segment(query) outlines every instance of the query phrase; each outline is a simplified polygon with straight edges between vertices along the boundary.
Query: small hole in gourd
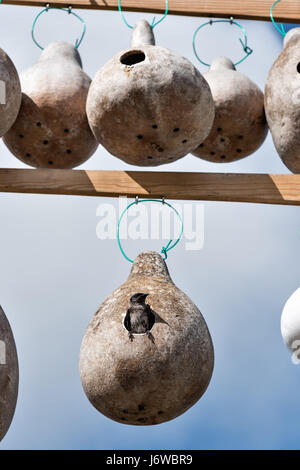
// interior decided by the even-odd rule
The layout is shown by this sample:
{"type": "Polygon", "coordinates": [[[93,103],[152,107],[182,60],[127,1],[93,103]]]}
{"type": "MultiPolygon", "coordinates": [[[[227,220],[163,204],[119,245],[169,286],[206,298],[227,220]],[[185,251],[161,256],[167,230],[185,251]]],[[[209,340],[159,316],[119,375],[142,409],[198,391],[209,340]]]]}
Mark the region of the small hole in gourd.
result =
{"type": "Polygon", "coordinates": [[[19,138],[21,138],[21,139],[25,137],[23,136],[25,135],[19,134],[19,138]]]}
{"type": "Polygon", "coordinates": [[[181,142],[184,144],[187,143],[187,139],[185,139],[181,142]]]}
{"type": "Polygon", "coordinates": [[[300,61],[297,66],[297,70],[299,74],[300,72],[300,61]]]}
{"type": "Polygon", "coordinates": [[[120,59],[120,62],[125,65],[130,66],[140,63],[144,61],[146,57],[143,51],[133,50],[122,55],[120,59]]]}
{"type": "Polygon", "coordinates": [[[53,165],[53,161],[48,161],[49,166],[50,165],[53,165]]]}
{"type": "Polygon", "coordinates": [[[68,133],[69,131],[69,129],[64,129],[64,133],[68,133]]]}
{"type": "Polygon", "coordinates": [[[143,139],[143,135],[137,135],[137,137],[139,140],[143,139]]]}
{"type": "Polygon", "coordinates": [[[67,149],[66,152],[67,154],[71,154],[73,152],[69,149],[67,149]]]}
{"type": "Polygon", "coordinates": [[[128,410],[126,409],[124,409],[122,410],[124,414],[128,414],[128,410]]]}
{"type": "Polygon", "coordinates": [[[238,152],[236,153],[241,153],[243,151],[240,149],[235,150],[238,152]]]}
{"type": "Polygon", "coordinates": [[[124,417],[121,417],[121,420],[124,421],[128,421],[128,419],[124,417]]]}
{"type": "Polygon", "coordinates": [[[177,133],[175,132],[179,132],[180,129],[178,128],[174,128],[173,131],[173,132],[177,133]]]}
{"type": "Polygon", "coordinates": [[[221,142],[225,142],[225,139],[223,138],[220,139],[221,142]]]}
{"type": "Polygon", "coordinates": [[[223,129],[219,127],[217,130],[219,132],[223,131],[221,130],[223,129]]]}
{"type": "Polygon", "coordinates": [[[44,140],[43,143],[45,145],[49,144],[48,143],[48,140],[44,140]]]}
{"type": "Polygon", "coordinates": [[[164,414],[162,413],[164,412],[160,410],[159,412],[158,410],[158,415],[164,414]]]}
{"type": "Polygon", "coordinates": [[[164,149],[163,148],[159,148],[158,151],[160,152],[164,152],[164,149]]]}
{"type": "Polygon", "coordinates": [[[143,404],[139,404],[138,407],[139,411],[143,411],[145,407],[144,406],[143,404]]]}
{"type": "Polygon", "coordinates": [[[153,129],[157,129],[159,127],[155,124],[153,125],[152,126],[153,129]]]}
{"type": "Polygon", "coordinates": [[[151,156],[146,157],[149,159],[150,159],[154,158],[151,156]]]}
{"type": "Polygon", "coordinates": [[[243,138],[243,136],[238,136],[238,137],[241,141],[243,138]]]}
{"type": "Polygon", "coordinates": [[[226,159],[226,157],[227,156],[223,155],[222,154],[221,159],[226,159]]]}
{"type": "Polygon", "coordinates": [[[30,153],[26,153],[26,157],[29,157],[27,158],[31,157],[31,154],[30,153]]]}
{"type": "Polygon", "coordinates": [[[213,152],[210,152],[210,155],[213,155],[211,156],[215,155],[215,152],[211,151],[213,152]]]}
{"type": "Polygon", "coordinates": [[[35,124],[39,127],[41,127],[41,122],[38,122],[35,124]]]}

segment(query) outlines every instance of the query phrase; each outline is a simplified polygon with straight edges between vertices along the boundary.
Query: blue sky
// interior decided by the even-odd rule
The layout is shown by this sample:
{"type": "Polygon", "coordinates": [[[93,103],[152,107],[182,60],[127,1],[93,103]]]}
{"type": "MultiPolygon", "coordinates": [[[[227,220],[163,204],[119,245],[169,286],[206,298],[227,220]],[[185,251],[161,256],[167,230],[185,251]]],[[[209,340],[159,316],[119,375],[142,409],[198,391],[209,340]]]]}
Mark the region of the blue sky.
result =
{"type": "MultiPolygon", "coordinates": [[[[285,301],[299,285],[300,222],[298,208],[249,204],[205,203],[205,244],[201,251],[185,251],[183,242],[169,254],[168,265],[174,282],[193,299],[205,317],[214,342],[216,361],[212,381],[204,397],[184,415],[168,423],[153,427],[134,427],[118,424],[102,416],[90,405],[81,387],[78,371],[78,356],[81,341],[88,323],[101,302],[128,277],[130,265],[121,255],[115,240],[100,241],[96,236],[97,208],[100,203],[118,203],[111,199],[52,196],[0,194],[0,301],[14,332],[20,363],[20,387],[16,414],[10,429],[1,445],[2,449],[266,449],[299,449],[299,367],[293,366],[280,334],[280,317],[285,301]]],[[[81,11],[89,29],[80,49],[85,71],[92,77],[100,67],[118,51],[130,44],[130,31],[122,22],[117,12],[81,11]]],[[[41,51],[31,42],[30,31],[34,17],[41,9],[0,5],[1,46],[11,57],[20,72],[35,62],[41,51]]],[[[270,67],[282,49],[281,37],[269,23],[243,21],[253,53],[239,68],[263,89],[270,67]]],[[[222,165],[212,164],[190,156],[156,170],[177,171],[289,173],[277,155],[269,134],[264,146],[253,155],[239,162],[222,165]]],[[[192,51],[192,34],[203,19],[170,16],[155,29],[157,43],[177,51],[198,65],[192,51]]],[[[199,33],[198,48],[204,60],[212,60],[215,56],[226,55],[233,59],[242,57],[238,29],[228,25],[216,25],[199,33]]],[[[80,35],[80,24],[66,15],[51,12],[42,17],[36,33],[42,44],[64,39],[73,42],[80,35]]],[[[134,169],[99,148],[93,157],[81,167],[88,169],[134,169]]],[[[160,242],[127,241],[126,248],[133,256],[146,249],[161,247],[160,242]]],[[[1,167],[25,167],[0,142],[1,167]]],[[[127,13],[127,19],[133,24],[141,15],[127,13]]],[[[200,72],[207,71],[199,64],[200,72]]],[[[152,15],[142,15],[150,20],[152,15]]]]}

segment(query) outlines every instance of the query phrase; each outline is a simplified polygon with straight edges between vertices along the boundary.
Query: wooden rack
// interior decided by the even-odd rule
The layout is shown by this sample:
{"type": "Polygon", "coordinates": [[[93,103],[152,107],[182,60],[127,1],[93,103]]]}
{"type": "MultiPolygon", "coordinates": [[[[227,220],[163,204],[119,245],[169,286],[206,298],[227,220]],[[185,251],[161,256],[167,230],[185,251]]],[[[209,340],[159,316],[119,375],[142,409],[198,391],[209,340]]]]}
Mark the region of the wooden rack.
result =
{"type": "Polygon", "coordinates": [[[0,169],[0,192],[30,193],[113,197],[124,196],[133,197],[138,196],[146,198],[159,198],[163,196],[168,199],[245,202],[290,205],[300,205],[300,175],[235,174],[211,173],[132,171],[101,171],[30,169],[0,169]]]}
{"type": "MultiPolygon", "coordinates": [[[[231,17],[256,20],[270,21],[270,8],[275,0],[169,0],[169,14],[188,16],[196,16],[231,17]]],[[[51,6],[64,7],[71,5],[75,8],[109,10],[117,10],[118,0],[72,0],[70,3],[63,0],[58,0],[51,2],[36,0],[2,0],[2,4],[9,4],[31,6],[44,6],[48,2],[51,6]]],[[[276,19],[281,22],[300,23],[300,2],[297,0],[284,0],[276,6],[276,19]]],[[[122,0],[122,9],[125,11],[135,11],[161,13],[165,11],[165,0],[122,0]]]]}
{"type": "MultiPolygon", "coordinates": [[[[60,170],[0,169],[0,192],[52,194],[114,197],[123,196],[164,197],[168,199],[223,201],[292,205],[300,205],[300,175],[237,174],[217,173],[191,173],[140,171],[100,171],[60,170]]],[[[270,8],[274,0],[169,0],[169,14],[190,16],[231,17],[245,19],[270,21],[270,8]]],[[[71,5],[75,8],[107,10],[117,10],[118,0],[73,0],[69,2],[62,0],[51,2],[50,6],[65,7],[71,5]]],[[[283,0],[276,7],[276,21],[300,24],[300,0],[283,0]]],[[[122,0],[123,11],[135,11],[159,13],[165,12],[165,0],[122,0]]],[[[30,6],[45,6],[48,2],[37,0],[2,0],[2,4],[30,6]]]]}

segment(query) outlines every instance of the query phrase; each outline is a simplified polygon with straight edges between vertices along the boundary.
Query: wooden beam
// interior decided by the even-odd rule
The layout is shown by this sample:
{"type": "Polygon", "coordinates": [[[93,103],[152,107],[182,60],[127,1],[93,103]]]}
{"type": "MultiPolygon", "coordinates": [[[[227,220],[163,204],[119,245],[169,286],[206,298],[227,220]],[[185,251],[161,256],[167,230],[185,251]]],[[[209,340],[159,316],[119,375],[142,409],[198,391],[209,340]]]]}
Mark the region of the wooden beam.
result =
{"type": "Polygon", "coordinates": [[[132,197],[159,198],[164,197],[168,199],[185,200],[222,201],[290,205],[300,205],[300,175],[241,174],[172,172],[132,171],[94,171],[72,170],[24,169],[0,169],[0,192],[17,193],[29,193],[112,197],[125,196],[132,197]]]}
{"type": "MultiPolygon", "coordinates": [[[[169,0],[169,14],[195,16],[230,17],[257,20],[270,21],[270,10],[273,0],[169,0]]],[[[71,5],[75,8],[110,10],[117,10],[118,0],[72,0],[69,2],[66,0],[56,0],[52,2],[49,2],[51,6],[64,7],[71,5]]],[[[278,21],[296,23],[300,23],[300,4],[299,0],[283,0],[275,7],[275,16],[278,21]]],[[[165,8],[165,0],[122,0],[122,7],[124,11],[135,11],[157,13],[163,13],[165,8]]],[[[44,6],[48,1],[34,0],[3,0],[1,4],[8,4],[32,6],[44,6]]]]}

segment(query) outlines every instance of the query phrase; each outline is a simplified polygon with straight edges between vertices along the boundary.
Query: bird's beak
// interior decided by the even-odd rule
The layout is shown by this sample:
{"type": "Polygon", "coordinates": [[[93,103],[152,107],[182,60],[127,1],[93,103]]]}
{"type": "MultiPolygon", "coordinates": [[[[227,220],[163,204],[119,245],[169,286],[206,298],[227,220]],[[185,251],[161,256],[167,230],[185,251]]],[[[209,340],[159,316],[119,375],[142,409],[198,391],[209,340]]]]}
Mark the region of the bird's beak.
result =
{"type": "Polygon", "coordinates": [[[143,293],[145,294],[141,294],[140,299],[141,297],[144,301],[146,298],[146,297],[150,294],[146,293],[147,294],[143,293]]]}

